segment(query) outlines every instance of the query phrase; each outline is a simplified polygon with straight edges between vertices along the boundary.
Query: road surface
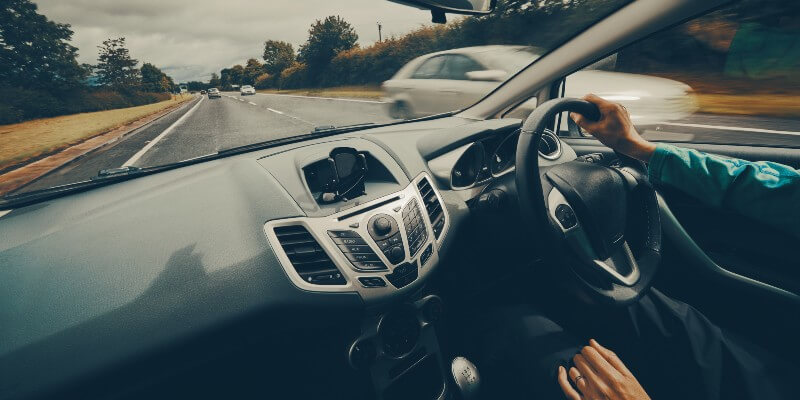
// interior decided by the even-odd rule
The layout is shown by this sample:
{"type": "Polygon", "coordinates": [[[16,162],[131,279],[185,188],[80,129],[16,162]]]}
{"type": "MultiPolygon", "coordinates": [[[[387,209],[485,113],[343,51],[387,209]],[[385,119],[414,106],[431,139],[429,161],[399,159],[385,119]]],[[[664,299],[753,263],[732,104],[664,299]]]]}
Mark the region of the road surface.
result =
{"type": "MultiPolygon", "coordinates": [[[[318,126],[334,125],[338,126],[369,122],[382,123],[392,121],[386,112],[386,105],[378,101],[322,98],[285,95],[261,94],[243,97],[236,92],[223,92],[220,99],[212,99],[202,96],[120,140],[97,150],[71,162],[18,190],[29,191],[89,179],[101,170],[129,165],[142,167],[166,164],[200,156],[243,145],[306,133],[318,126]]],[[[698,114],[685,119],[639,128],[645,137],[676,141],[692,141],[712,143],[728,143],[782,145],[797,146],[800,142],[800,120],[754,117],[720,116],[698,114]]]]}

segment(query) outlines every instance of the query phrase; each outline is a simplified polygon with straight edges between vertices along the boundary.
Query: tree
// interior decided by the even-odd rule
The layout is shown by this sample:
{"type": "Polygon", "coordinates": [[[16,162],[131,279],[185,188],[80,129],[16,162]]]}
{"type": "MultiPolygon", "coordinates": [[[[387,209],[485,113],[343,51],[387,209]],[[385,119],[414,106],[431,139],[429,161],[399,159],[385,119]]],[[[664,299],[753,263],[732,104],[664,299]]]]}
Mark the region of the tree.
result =
{"type": "Polygon", "coordinates": [[[214,73],[212,73],[210,78],[208,86],[211,87],[216,87],[221,86],[220,78],[218,74],[214,73]]]}
{"type": "Polygon", "coordinates": [[[76,62],[77,48],[69,44],[73,34],[70,25],[52,22],[37,12],[37,6],[28,0],[4,0],[0,8],[0,82],[28,88],[44,88],[52,91],[67,90],[82,85],[88,72],[76,62]]]}
{"type": "Polygon", "coordinates": [[[265,60],[264,67],[265,71],[271,75],[278,76],[285,69],[292,65],[296,57],[292,44],[281,41],[269,40],[264,43],[264,48],[263,59],[265,60]]]}
{"type": "Polygon", "coordinates": [[[241,85],[243,77],[244,71],[244,67],[240,65],[235,65],[234,67],[222,69],[220,73],[221,77],[220,76],[221,86],[226,87],[232,85],[241,85]]]}
{"type": "Polygon", "coordinates": [[[242,80],[242,84],[246,84],[253,85],[258,77],[264,73],[263,65],[257,60],[253,58],[247,60],[246,65],[244,68],[242,80]]]}
{"type": "Polygon", "coordinates": [[[171,78],[161,71],[160,69],[149,63],[144,63],[140,70],[141,76],[142,90],[148,92],[170,92],[174,84],[171,78]]]}
{"type": "Polygon", "coordinates": [[[103,42],[102,46],[98,46],[100,52],[96,68],[100,84],[112,87],[116,89],[129,89],[139,86],[140,82],[140,77],[139,70],[135,68],[139,61],[131,58],[128,50],[125,46],[125,37],[107,39],[103,42]]]}
{"type": "Polygon", "coordinates": [[[330,62],[338,53],[355,47],[358,37],[353,27],[347,22],[338,16],[330,16],[322,20],[318,20],[310,27],[308,40],[300,47],[298,59],[306,65],[312,73],[311,76],[317,76],[330,62]]]}
{"type": "Polygon", "coordinates": [[[212,72],[211,75],[211,79],[208,80],[208,85],[209,87],[213,87],[222,86],[220,82],[219,77],[216,72],[212,72]]]}

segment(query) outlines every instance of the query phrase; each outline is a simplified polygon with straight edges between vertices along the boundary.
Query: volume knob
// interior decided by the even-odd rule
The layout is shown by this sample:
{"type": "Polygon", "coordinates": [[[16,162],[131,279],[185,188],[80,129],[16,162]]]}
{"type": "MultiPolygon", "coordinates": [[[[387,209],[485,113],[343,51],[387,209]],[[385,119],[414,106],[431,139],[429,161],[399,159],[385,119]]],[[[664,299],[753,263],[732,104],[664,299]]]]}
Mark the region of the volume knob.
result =
{"type": "Polygon", "coordinates": [[[389,219],[385,217],[379,217],[374,220],[373,225],[374,230],[377,234],[382,236],[387,234],[392,230],[392,225],[389,219]]]}

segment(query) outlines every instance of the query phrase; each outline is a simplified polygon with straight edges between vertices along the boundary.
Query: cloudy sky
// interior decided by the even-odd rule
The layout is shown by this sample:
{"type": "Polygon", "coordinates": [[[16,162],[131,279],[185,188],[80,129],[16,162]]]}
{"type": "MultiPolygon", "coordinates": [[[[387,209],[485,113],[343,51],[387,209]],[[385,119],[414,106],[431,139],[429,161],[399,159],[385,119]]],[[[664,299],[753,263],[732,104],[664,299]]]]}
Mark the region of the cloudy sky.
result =
{"type": "Polygon", "coordinates": [[[74,32],[73,45],[79,48],[79,62],[96,63],[98,45],[106,38],[124,36],[133,57],[142,62],[151,62],[173,77],[178,83],[190,80],[207,80],[211,73],[253,57],[260,59],[263,52],[263,41],[270,39],[292,42],[296,49],[306,40],[309,27],[316,20],[331,15],[339,15],[355,27],[362,47],[377,41],[377,21],[382,23],[384,36],[400,34],[430,22],[430,13],[382,0],[33,0],[39,7],[39,11],[53,21],[71,24],[74,32]]]}

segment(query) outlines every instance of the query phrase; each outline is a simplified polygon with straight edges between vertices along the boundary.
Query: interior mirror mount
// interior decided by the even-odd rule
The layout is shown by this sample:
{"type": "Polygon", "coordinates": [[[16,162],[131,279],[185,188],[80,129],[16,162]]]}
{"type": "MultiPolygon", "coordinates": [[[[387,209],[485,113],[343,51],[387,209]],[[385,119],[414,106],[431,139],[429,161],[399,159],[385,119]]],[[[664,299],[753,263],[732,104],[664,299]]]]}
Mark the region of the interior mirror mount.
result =
{"type": "Polygon", "coordinates": [[[497,0],[388,0],[397,3],[407,5],[417,8],[430,10],[432,14],[432,22],[437,23],[446,23],[446,18],[445,13],[472,15],[484,15],[492,12],[495,6],[497,0]]]}

